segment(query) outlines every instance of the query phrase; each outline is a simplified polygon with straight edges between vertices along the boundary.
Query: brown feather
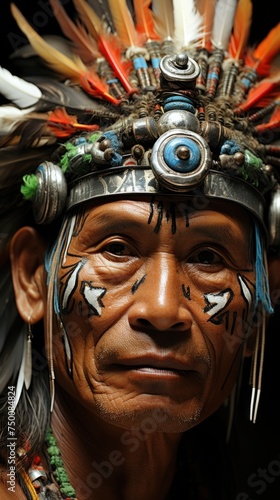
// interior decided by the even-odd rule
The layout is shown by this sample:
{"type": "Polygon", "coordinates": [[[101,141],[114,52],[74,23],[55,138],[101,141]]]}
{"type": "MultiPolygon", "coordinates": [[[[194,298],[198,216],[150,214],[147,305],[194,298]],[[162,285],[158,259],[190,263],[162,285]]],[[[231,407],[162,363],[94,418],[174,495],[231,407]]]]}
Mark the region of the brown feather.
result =
{"type": "Polygon", "coordinates": [[[95,41],[84,31],[80,30],[78,26],[70,19],[65,10],[61,4],[59,0],[49,0],[57,20],[65,36],[74,42],[76,48],[78,53],[83,61],[87,64],[93,63],[100,55],[95,41]]]}

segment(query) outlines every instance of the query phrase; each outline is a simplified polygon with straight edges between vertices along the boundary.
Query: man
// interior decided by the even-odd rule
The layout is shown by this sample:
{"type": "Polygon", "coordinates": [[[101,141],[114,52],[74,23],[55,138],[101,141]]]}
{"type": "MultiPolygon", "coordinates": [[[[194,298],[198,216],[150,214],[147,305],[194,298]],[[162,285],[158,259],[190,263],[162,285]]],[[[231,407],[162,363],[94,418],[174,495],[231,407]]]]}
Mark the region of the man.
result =
{"type": "MultiPolygon", "coordinates": [[[[9,420],[3,426],[2,458],[4,466],[0,498],[52,498],[104,499],[149,499],[180,498],[178,494],[196,498],[228,498],[235,490],[229,490],[224,478],[217,484],[211,475],[213,469],[200,455],[199,437],[191,432],[214,414],[226,400],[234,401],[243,359],[253,354],[253,383],[251,419],[256,420],[260,393],[264,337],[268,316],[272,313],[267,280],[266,246],[277,256],[279,222],[276,148],[265,147],[259,140],[257,129],[242,117],[245,99],[240,98],[247,75],[241,72],[235,88],[237,95],[230,101],[229,82],[226,70],[220,83],[223,90],[217,90],[219,49],[213,46],[207,75],[202,80],[206,46],[197,55],[190,43],[190,49],[164,56],[154,75],[137,60],[132,76],[138,75],[138,87],[115,70],[128,96],[113,95],[120,82],[107,81],[111,92],[100,90],[91,72],[85,73],[80,66],[82,87],[110,102],[110,107],[93,104],[89,120],[88,99],[57,82],[61,103],[71,110],[82,107],[77,120],[62,110],[49,115],[38,132],[32,133],[40,107],[50,100],[49,87],[21,82],[33,97],[27,123],[27,137],[22,125],[11,130],[4,141],[6,154],[19,152],[10,148],[20,135],[24,150],[32,151],[39,167],[33,167],[34,159],[23,158],[26,169],[22,193],[32,204],[32,216],[27,202],[20,201],[9,223],[8,239],[16,310],[10,289],[6,291],[8,308],[3,314],[5,327],[2,356],[6,369],[0,381],[9,420]],[[58,138],[74,136],[57,149],[53,146],[54,132],[58,138]],[[10,330],[18,321],[18,312],[27,327],[10,330]],[[267,218],[270,222],[269,237],[266,232],[267,218]],[[9,227],[15,219],[17,230],[9,227]]],[[[33,34],[13,5],[13,14],[28,35],[33,34]]],[[[10,278],[8,262],[3,273],[3,291],[10,278]]],[[[271,281],[272,290],[279,286],[276,272],[271,281]]],[[[61,15],[65,14],[57,2],[51,2],[61,15]]],[[[13,188],[9,185],[3,191],[8,198],[13,188]]],[[[273,264],[278,269],[278,259],[274,257],[273,264]]]]}

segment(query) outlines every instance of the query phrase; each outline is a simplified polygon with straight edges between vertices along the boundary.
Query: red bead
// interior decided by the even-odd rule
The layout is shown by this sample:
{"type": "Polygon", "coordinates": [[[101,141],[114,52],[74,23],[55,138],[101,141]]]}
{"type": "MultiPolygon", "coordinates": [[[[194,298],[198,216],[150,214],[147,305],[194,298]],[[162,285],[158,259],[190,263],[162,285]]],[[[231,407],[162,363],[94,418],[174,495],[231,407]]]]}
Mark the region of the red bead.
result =
{"type": "Polygon", "coordinates": [[[37,455],[36,457],[35,455],[33,462],[35,465],[39,465],[41,463],[41,459],[39,455],[37,455]]]}

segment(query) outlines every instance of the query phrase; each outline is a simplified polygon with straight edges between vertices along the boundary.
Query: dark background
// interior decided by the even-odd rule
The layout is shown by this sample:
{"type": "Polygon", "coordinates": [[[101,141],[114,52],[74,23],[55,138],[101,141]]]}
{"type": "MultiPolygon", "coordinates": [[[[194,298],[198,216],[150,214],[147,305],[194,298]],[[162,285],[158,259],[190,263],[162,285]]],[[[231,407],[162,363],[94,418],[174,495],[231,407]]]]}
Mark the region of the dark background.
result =
{"type": "MultiPolygon", "coordinates": [[[[21,33],[18,28],[10,13],[10,1],[6,0],[1,0],[0,5],[0,32],[1,54],[1,63],[9,64],[8,57],[14,49],[20,47],[25,43],[21,33]]],[[[29,21],[38,27],[40,34],[58,33],[58,26],[52,14],[51,8],[47,0],[16,0],[14,2],[29,21]]],[[[253,21],[251,31],[251,42],[259,42],[267,34],[268,30],[279,22],[280,18],[278,6],[278,2],[274,0],[253,0],[253,21]]],[[[63,5],[69,13],[73,13],[74,9],[71,0],[62,0],[63,5]]]]}
{"type": "MultiPolygon", "coordinates": [[[[256,424],[251,424],[248,420],[250,392],[248,388],[248,384],[250,365],[246,363],[244,373],[244,383],[241,394],[241,401],[237,412],[235,442],[242,463],[241,482],[240,488],[235,500],[280,500],[280,410],[279,406],[280,396],[280,316],[278,308],[275,315],[272,319],[268,333],[263,386],[259,416],[256,424]]],[[[9,57],[14,50],[24,46],[25,41],[10,13],[9,7],[10,2],[6,0],[0,0],[0,45],[1,49],[0,60],[1,65],[10,69],[13,65],[9,57]]],[[[59,33],[59,29],[47,0],[16,0],[16,4],[29,21],[38,27],[40,34],[52,34],[59,33]]],[[[253,1],[254,10],[250,41],[252,44],[260,42],[272,27],[280,21],[278,2],[274,0],[267,0],[263,1],[253,1]]],[[[74,12],[73,6],[70,0],[64,0],[63,3],[69,14],[74,12]]]]}

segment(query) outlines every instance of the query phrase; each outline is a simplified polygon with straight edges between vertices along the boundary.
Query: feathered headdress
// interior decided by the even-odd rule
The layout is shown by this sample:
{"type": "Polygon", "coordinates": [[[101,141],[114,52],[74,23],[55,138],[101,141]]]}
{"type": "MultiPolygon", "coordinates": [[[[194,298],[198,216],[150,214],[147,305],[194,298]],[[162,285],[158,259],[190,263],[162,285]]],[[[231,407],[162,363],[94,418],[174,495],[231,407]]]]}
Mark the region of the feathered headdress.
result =
{"type": "MultiPolygon", "coordinates": [[[[269,246],[279,252],[280,242],[280,192],[279,181],[280,147],[274,144],[279,137],[280,125],[280,73],[274,62],[280,51],[280,23],[275,26],[261,43],[254,47],[248,45],[252,13],[252,0],[134,0],[129,7],[125,0],[109,0],[105,10],[95,11],[94,2],[75,0],[76,18],[72,20],[59,0],[49,0],[62,32],[62,37],[41,36],[24,17],[14,3],[10,4],[12,15],[30,44],[16,56],[30,54],[48,68],[47,76],[26,77],[13,75],[6,68],[0,68],[0,92],[9,102],[0,108],[0,172],[1,216],[0,245],[4,263],[9,239],[22,224],[32,205],[35,224],[49,224],[67,210],[89,199],[122,193],[150,193],[157,192],[189,194],[198,189],[205,196],[226,199],[239,203],[252,212],[265,228],[268,224],[269,246]]],[[[12,314],[7,314],[6,305],[0,309],[0,363],[9,363],[9,371],[1,371],[0,392],[10,379],[16,380],[19,372],[24,374],[26,356],[19,327],[16,342],[11,342],[10,332],[18,320],[12,291],[8,286],[10,269],[6,266],[1,277],[0,290],[3,304],[11,304],[12,314]]],[[[18,395],[27,376],[19,377],[18,395]]]]}

